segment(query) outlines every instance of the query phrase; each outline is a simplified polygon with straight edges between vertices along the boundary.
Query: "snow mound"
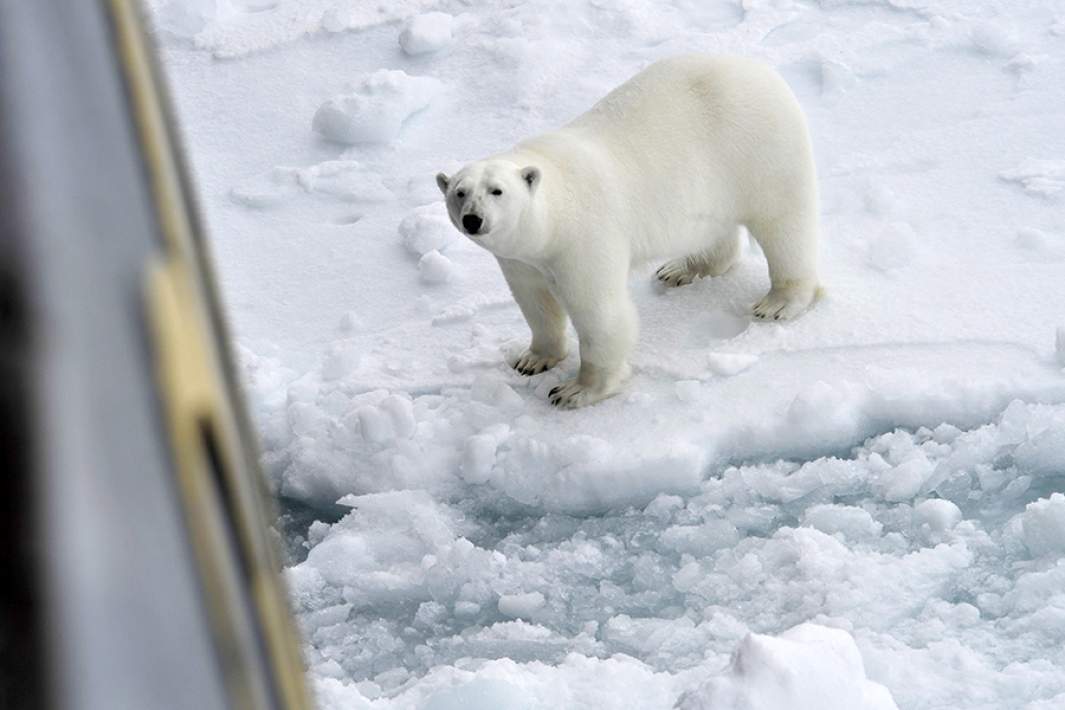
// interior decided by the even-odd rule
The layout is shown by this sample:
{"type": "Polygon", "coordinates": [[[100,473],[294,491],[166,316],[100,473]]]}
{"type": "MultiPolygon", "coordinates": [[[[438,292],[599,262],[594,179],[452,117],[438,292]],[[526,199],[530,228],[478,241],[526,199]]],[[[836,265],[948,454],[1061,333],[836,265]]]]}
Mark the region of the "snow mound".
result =
{"type": "Polygon", "coordinates": [[[314,130],[328,139],[346,144],[371,143],[387,143],[398,137],[404,122],[412,115],[428,106],[442,88],[441,82],[430,77],[414,77],[400,70],[381,69],[364,79],[353,93],[336,96],[328,100],[317,110],[312,123],[314,130]]]}
{"type": "Polygon", "coordinates": [[[728,669],[697,690],[685,694],[677,703],[678,710],[854,710],[899,710],[886,687],[867,680],[861,656],[853,638],[845,631],[812,624],[801,624],[776,637],[750,633],[740,644],[728,669]]]}
{"type": "Polygon", "coordinates": [[[229,196],[239,204],[259,209],[279,206],[300,195],[318,196],[351,203],[381,202],[392,198],[393,194],[383,183],[378,173],[368,170],[355,160],[331,160],[304,168],[279,166],[267,173],[255,177],[233,188],[229,196]]]}
{"type": "Polygon", "coordinates": [[[419,275],[422,282],[426,284],[442,284],[451,280],[455,272],[454,264],[445,256],[433,250],[424,254],[418,262],[419,275]]]}
{"type": "Polygon", "coordinates": [[[999,18],[994,21],[977,22],[971,29],[970,38],[974,48],[981,53],[994,57],[1009,57],[1016,53],[1019,47],[1019,40],[1017,28],[999,18]]]}
{"type": "Polygon", "coordinates": [[[398,227],[398,232],[403,246],[414,255],[420,257],[431,251],[442,251],[459,239],[449,219],[443,202],[437,201],[414,209],[403,218],[398,227]]]}
{"type": "Polygon", "coordinates": [[[452,41],[452,30],[453,18],[446,13],[432,12],[416,16],[409,21],[401,32],[398,39],[400,45],[405,53],[412,56],[437,52],[446,47],[452,41]]]}

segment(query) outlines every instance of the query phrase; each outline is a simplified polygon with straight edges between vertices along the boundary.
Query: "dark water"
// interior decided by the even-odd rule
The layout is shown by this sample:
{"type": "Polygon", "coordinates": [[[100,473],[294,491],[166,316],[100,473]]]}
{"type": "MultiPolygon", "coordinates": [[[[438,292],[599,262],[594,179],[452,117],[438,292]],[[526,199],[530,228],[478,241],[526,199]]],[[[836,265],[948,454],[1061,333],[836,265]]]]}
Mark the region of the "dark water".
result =
{"type": "Polygon", "coordinates": [[[275,528],[279,534],[284,566],[290,566],[302,562],[307,556],[309,550],[307,544],[307,532],[312,523],[319,521],[329,524],[339,521],[351,508],[338,505],[323,507],[314,507],[290,498],[278,497],[275,502],[278,513],[275,528]]]}

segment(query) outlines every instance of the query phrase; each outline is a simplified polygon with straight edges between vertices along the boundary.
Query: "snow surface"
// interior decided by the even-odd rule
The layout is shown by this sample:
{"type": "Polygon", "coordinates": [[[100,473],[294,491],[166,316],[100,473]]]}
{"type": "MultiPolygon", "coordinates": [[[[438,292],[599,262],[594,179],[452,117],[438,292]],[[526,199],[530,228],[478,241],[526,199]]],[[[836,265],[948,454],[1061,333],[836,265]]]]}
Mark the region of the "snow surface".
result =
{"type": "Polygon", "coordinates": [[[282,498],[291,588],[322,708],[639,708],[704,707],[799,708],[861,697],[869,708],[1065,708],[1065,20],[1057,0],[751,0],[485,1],[153,0],[151,6],[201,199],[268,471],[282,498]],[[560,413],[545,403],[546,392],[577,367],[575,355],[548,373],[524,379],[502,363],[526,345],[526,328],[493,260],[452,230],[432,176],[567,121],[654,59],[694,50],[758,55],[780,68],[808,113],[821,175],[825,300],[788,325],[752,323],[747,311],[767,287],[764,259],[752,243],[729,275],[662,292],[645,269],[630,281],[642,324],[627,392],[587,410],[560,413]]]}

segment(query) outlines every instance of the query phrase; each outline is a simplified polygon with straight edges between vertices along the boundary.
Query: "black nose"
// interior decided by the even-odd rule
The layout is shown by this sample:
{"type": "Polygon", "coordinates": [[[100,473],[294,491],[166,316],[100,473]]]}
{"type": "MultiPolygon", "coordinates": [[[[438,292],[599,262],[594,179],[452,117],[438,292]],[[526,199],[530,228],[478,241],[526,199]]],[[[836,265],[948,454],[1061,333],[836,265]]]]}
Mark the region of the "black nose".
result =
{"type": "Polygon", "coordinates": [[[463,226],[469,234],[477,234],[483,223],[482,218],[474,214],[467,214],[462,219],[463,226]]]}

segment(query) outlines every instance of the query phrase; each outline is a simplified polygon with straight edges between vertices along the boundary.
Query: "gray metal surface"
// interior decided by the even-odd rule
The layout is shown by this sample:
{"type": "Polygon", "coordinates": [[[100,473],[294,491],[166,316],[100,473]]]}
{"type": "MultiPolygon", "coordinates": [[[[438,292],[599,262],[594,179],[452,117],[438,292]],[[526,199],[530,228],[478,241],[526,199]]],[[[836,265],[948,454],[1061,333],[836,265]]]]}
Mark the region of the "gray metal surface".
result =
{"type": "Polygon", "coordinates": [[[50,667],[56,670],[49,687],[55,707],[95,710],[178,708],[209,710],[226,704],[167,463],[168,457],[157,406],[142,312],[144,264],[160,246],[118,74],[101,5],[95,2],[0,0],[0,143],[7,213],[0,215],[17,235],[33,235],[23,249],[32,290],[30,304],[38,330],[33,390],[39,394],[36,425],[49,443],[35,463],[43,493],[37,513],[44,567],[50,667]]]}

